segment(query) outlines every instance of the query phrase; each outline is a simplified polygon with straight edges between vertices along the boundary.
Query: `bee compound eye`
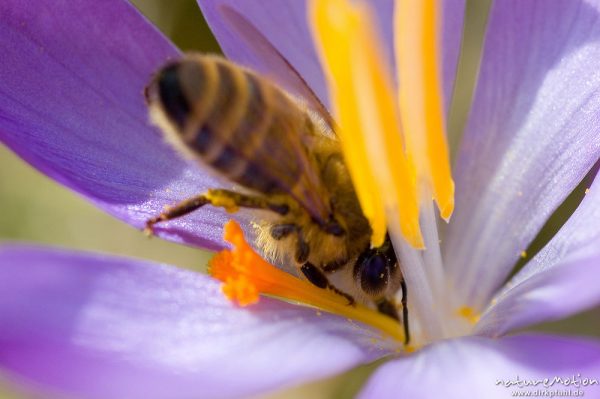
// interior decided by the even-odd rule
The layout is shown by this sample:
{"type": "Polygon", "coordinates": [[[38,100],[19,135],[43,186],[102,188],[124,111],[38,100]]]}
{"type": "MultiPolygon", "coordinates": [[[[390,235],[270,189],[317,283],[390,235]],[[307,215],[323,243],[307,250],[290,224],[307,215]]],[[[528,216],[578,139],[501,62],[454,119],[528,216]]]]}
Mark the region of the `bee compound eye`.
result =
{"type": "Polygon", "coordinates": [[[387,257],[381,253],[376,253],[369,255],[360,257],[355,265],[354,274],[355,278],[363,291],[372,296],[376,297],[382,294],[386,291],[390,275],[390,263],[387,257]]]}

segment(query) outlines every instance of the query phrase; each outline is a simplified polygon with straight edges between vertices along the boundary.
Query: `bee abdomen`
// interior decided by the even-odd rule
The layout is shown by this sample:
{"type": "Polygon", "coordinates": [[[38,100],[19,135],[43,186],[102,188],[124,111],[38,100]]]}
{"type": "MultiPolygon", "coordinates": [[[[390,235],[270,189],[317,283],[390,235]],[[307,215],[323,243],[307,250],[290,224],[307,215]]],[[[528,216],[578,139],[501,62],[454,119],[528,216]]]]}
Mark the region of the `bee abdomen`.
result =
{"type": "Polygon", "coordinates": [[[182,128],[185,124],[190,112],[190,105],[186,96],[183,92],[181,85],[179,84],[178,69],[178,65],[170,65],[162,70],[160,79],[158,81],[160,101],[173,123],[182,128]]]}
{"type": "MultiPolygon", "coordinates": [[[[274,192],[281,188],[281,179],[276,170],[285,170],[287,183],[298,180],[301,172],[295,157],[277,157],[278,146],[285,145],[285,140],[281,140],[282,135],[293,133],[302,126],[293,126],[295,122],[304,120],[296,104],[270,82],[244,69],[216,57],[195,55],[163,68],[149,88],[149,101],[152,101],[152,91],[159,93],[153,96],[159,101],[162,111],[175,127],[176,132],[191,152],[232,180],[247,187],[266,193],[274,192]]],[[[293,150],[283,148],[289,156],[293,150]]]]}

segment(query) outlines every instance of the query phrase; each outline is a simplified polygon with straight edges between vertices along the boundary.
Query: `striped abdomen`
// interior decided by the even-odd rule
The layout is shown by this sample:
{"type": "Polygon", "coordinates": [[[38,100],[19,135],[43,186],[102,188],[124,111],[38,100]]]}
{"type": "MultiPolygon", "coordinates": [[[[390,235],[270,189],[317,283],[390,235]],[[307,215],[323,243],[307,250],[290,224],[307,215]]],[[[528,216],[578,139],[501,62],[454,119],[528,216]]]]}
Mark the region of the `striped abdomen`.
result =
{"type": "MultiPolygon", "coordinates": [[[[235,182],[263,193],[285,192],[290,194],[302,187],[318,185],[319,181],[301,182],[302,179],[315,179],[301,136],[309,129],[313,129],[312,123],[306,112],[287,95],[268,80],[223,59],[213,56],[189,55],[179,61],[169,65],[160,71],[148,88],[148,98],[150,102],[158,102],[162,111],[173,126],[185,146],[204,161],[235,182]]],[[[308,195],[299,191],[298,195],[308,195]]]]}

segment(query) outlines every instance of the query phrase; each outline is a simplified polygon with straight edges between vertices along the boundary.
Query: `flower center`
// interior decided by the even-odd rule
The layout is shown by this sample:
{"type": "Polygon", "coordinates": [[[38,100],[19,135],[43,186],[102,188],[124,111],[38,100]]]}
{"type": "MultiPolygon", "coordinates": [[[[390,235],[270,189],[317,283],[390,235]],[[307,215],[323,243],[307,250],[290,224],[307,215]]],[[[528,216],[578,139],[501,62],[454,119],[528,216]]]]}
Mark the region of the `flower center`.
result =
{"type": "Polygon", "coordinates": [[[257,254],[245,240],[242,229],[235,221],[229,221],[224,227],[224,239],[232,245],[232,249],[220,251],[209,263],[209,272],[211,276],[223,282],[222,291],[231,300],[241,306],[246,306],[258,302],[260,294],[268,295],[314,307],[330,313],[336,314],[371,325],[394,339],[404,343],[404,336],[402,328],[396,321],[375,311],[358,304],[352,306],[348,305],[347,299],[330,291],[322,289],[289,274],[268,263],[257,254]]]}
{"type": "MultiPolygon", "coordinates": [[[[477,314],[473,309],[454,302],[454,292],[446,283],[439,244],[436,215],[432,200],[436,202],[441,217],[448,221],[454,209],[454,185],[451,175],[446,138],[438,52],[438,9],[436,0],[409,0],[395,3],[394,22],[394,46],[396,58],[396,79],[393,78],[391,64],[386,58],[368,1],[338,0],[311,0],[309,4],[309,19],[328,85],[332,108],[337,124],[335,129],[364,214],[372,227],[371,245],[376,248],[382,245],[388,231],[392,238],[404,278],[409,288],[410,323],[417,346],[441,338],[466,334],[477,321],[477,314]]],[[[223,282],[223,293],[242,306],[254,303],[263,294],[298,302],[369,324],[402,342],[404,338],[401,324],[361,305],[349,306],[346,299],[332,292],[318,288],[276,268],[265,261],[245,242],[241,228],[231,221],[225,227],[225,239],[233,245],[233,249],[221,252],[210,263],[210,273],[223,282]]]]}

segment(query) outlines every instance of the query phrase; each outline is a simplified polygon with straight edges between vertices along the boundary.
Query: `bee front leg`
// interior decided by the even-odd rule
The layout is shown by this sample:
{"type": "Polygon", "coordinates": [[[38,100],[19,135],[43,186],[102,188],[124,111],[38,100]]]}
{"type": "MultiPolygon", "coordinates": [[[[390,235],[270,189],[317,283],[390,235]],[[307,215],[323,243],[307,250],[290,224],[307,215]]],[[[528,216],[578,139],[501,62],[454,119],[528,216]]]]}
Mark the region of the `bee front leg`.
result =
{"type": "Polygon", "coordinates": [[[338,289],[330,283],[328,279],[324,273],[318,268],[314,265],[309,262],[305,262],[301,267],[301,271],[308,280],[310,282],[316,286],[323,289],[329,289],[337,294],[342,296],[348,300],[348,305],[354,305],[355,301],[353,297],[346,293],[338,289]]]}
{"type": "Polygon", "coordinates": [[[410,341],[409,320],[408,316],[407,297],[408,293],[407,292],[407,287],[403,278],[401,282],[402,298],[401,303],[402,305],[403,323],[405,335],[405,344],[408,344],[410,341]]]}
{"type": "Polygon", "coordinates": [[[342,296],[348,300],[348,305],[354,305],[355,301],[353,297],[338,289],[330,283],[323,271],[308,261],[310,250],[308,243],[304,239],[301,228],[297,228],[297,247],[295,257],[297,263],[302,265],[300,269],[309,282],[318,287],[324,289],[328,289],[342,296]]]}
{"type": "MultiPolygon", "coordinates": [[[[405,336],[405,346],[410,342],[410,334],[408,313],[407,300],[407,288],[403,279],[401,283],[402,297],[401,303],[402,309],[402,320],[403,328],[405,336]]],[[[400,321],[397,306],[394,302],[384,297],[376,302],[377,310],[381,313],[386,315],[396,320],[400,321]]]]}
{"type": "Polygon", "coordinates": [[[336,271],[340,269],[344,266],[349,262],[349,260],[345,258],[341,258],[332,262],[330,262],[321,266],[321,269],[326,273],[331,273],[336,271]]]}

